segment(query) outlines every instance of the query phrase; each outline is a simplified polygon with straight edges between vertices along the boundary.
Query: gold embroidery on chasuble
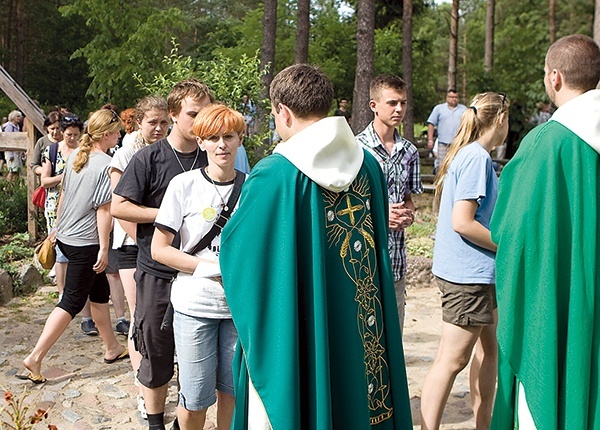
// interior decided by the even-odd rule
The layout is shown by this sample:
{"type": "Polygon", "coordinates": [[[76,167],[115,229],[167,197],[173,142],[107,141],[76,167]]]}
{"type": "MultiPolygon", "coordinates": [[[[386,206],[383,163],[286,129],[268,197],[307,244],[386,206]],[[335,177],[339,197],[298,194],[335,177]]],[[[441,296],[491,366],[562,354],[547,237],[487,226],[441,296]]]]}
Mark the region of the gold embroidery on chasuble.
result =
{"type": "Polygon", "coordinates": [[[339,253],[345,272],[356,288],[355,297],[357,304],[357,321],[358,331],[363,345],[366,376],[366,386],[369,403],[371,425],[376,425],[392,417],[393,411],[392,400],[390,396],[389,369],[386,359],[386,350],[382,343],[383,333],[383,318],[378,285],[374,281],[377,274],[377,260],[370,204],[370,188],[366,175],[362,175],[356,178],[347,192],[337,193],[324,190],[325,210],[328,243],[330,247],[339,247],[339,253]]]}

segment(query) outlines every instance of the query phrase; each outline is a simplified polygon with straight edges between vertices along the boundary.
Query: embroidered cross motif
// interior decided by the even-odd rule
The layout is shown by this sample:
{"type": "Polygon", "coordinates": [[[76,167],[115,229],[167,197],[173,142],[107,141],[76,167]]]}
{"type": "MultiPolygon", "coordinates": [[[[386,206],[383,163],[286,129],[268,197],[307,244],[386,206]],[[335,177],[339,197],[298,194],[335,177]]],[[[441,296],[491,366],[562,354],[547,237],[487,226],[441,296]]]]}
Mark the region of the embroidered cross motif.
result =
{"type": "Polygon", "coordinates": [[[349,215],[350,221],[350,225],[355,225],[355,219],[354,212],[356,212],[361,210],[365,207],[361,204],[355,205],[353,206],[351,203],[350,195],[346,195],[345,198],[346,197],[347,208],[339,211],[337,213],[338,216],[349,215]]]}

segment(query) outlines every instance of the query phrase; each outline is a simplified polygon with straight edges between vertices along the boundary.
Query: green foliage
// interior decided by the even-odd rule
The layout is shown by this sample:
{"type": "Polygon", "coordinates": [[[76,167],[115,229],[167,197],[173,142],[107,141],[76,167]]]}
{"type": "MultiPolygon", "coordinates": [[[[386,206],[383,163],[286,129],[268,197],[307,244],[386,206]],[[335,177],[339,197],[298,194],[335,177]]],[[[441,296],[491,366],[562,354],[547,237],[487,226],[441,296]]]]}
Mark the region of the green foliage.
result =
{"type": "Polygon", "coordinates": [[[244,55],[251,56],[261,47],[262,37],[262,32],[263,6],[259,5],[256,9],[248,11],[242,21],[237,23],[234,29],[232,29],[236,39],[236,43],[230,46],[218,45],[213,49],[207,48],[204,52],[210,52],[211,56],[216,54],[220,54],[233,59],[239,59],[244,55]]]}
{"type": "MultiPolygon", "coordinates": [[[[243,95],[248,95],[261,109],[264,114],[263,124],[267,123],[269,101],[261,99],[261,77],[266,71],[260,69],[260,60],[258,50],[251,57],[243,53],[238,61],[218,53],[214,59],[206,61],[198,61],[189,56],[179,55],[179,44],[173,39],[171,53],[163,58],[163,63],[165,72],[156,74],[153,79],[147,81],[138,74],[134,75],[140,88],[147,94],[159,94],[166,97],[176,83],[193,76],[207,84],[217,100],[235,109],[239,106],[243,95]]],[[[252,165],[257,161],[253,154],[263,154],[266,150],[264,142],[267,138],[268,130],[244,139],[244,143],[252,165]]]]}
{"type": "Polygon", "coordinates": [[[177,82],[194,76],[208,85],[216,99],[232,107],[236,107],[245,93],[253,100],[259,100],[261,85],[261,77],[264,73],[260,68],[260,60],[258,50],[251,58],[243,53],[238,62],[218,53],[214,59],[207,61],[195,61],[192,57],[179,54],[179,46],[174,38],[172,42],[173,46],[170,55],[164,57],[163,61],[165,72],[156,74],[152,79],[147,81],[139,74],[133,74],[136,80],[145,93],[159,94],[166,97],[177,82]]]}
{"type": "Polygon", "coordinates": [[[84,115],[87,111],[86,92],[91,80],[88,76],[89,70],[84,58],[71,58],[73,53],[87,44],[92,36],[91,32],[85,31],[85,19],[79,16],[62,16],[58,9],[59,5],[66,3],[66,0],[37,2],[35,6],[26,6],[28,22],[26,28],[28,34],[26,42],[26,49],[30,51],[25,66],[23,87],[31,98],[37,100],[47,113],[57,105],[67,105],[71,111],[84,115]]]}
{"type": "MultiPolygon", "coordinates": [[[[54,105],[64,103],[80,114],[109,101],[123,107],[132,105],[144,92],[134,74],[145,83],[152,82],[155,76],[171,74],[170,65],[160,60],[170,55],[172,37],[180,42],[179,53],[190,60],[195,72],[199,71],[196,63],[229,59],[235,67],[242,58],[251,59],[261,47],[263,32],[263,3],[259,0],[149,0],[130,2],[115,0],[26,0],[25,7],[23,53],[23,88],[47,110],[54,105]]],[[[493,72],[487,74],[483,69],[486,0],[461,0],[458,55],[458,86],[465,101],[477,92],[491,89],[506,92],[511,100],[520,102],[527,117],[536,103],[546,99],[542,82],[544,56],[549,43],[548,0],[496,0],[495,57],[493,72]]],[[[413,22],[413,84],[415,121],[424,121],[433,106],[443,101],[447,85],[450,3],[438,4],[430,0],[415,0],[413,22]]],[[[313,0],[311,4],[309,62],[320,66],[334,83],[336,98],[352,96],[355,76],[356,52],[356,0],[313,0]]],[[[375,73],[389,72],[402,74],[402,3],[392,0],[376,0],[375,73]]],[[[296,28],[296,1],[279,0],[275,63],[270,66],[274,73],[293,63],[296,28]]],[[[594,2],[587,0],[567,0],[556,4],[556,37],[574,33],[592,34],[594,2]]],[[[0,50],[0,59],[9,72],[15,74],[17,47],[14,17],[8,15],[0,20],[7,29],[4,33],[5,43],[0,50]]],[[[9,112],[12,105],[0,98],[0,107],[9,112]]]]}
{"type": "Polygon", "coordinates": [[[434,242],[432,238],[424,237],[418,238],[408,238],[406,241],[407,255],[414,256],[422,256],[432,258],[433,254],[434,242]]]}
{"type": "Polygon", "coordinates": [[[85,18],[88,29],[94,36],[85,46],[76,50],[72,58],[84,57],[87,63],[92,80],[87,91],[87,96],[96,99],[100,103],[111,102],[121,106],[131,106],[141,93],[133,77],[134,72],[145,78],[149,78],[159,72],[162,62],[156,61],[168,52],[170,39],[179,33],[190,29],[180,9],[175,7],[163,7],[161,1],[131,2],[124,2],[117,0],[74,0],[71,4],[59,8],[65,17],[78,16],[85,18]]]}
{"type": "Polygon", "coordinates": [[[7,117],[9,112],[16,109],[16,107],[12,101],[3,93],[1,93],[0,96],[0,112],[3,114],[0,116],[5,116],[7,117]]]}
{"type": "Polygon", "coordinates": [[[356,28],[355,17],[341,17],[337,5],[332,2],[327,2],[322,5],[318,13],[311,18],[309,53],[309,62],[318,64],[331,80],[334,86],[336,96],[338,100],[345,97],[351,100],[353,92],[356,58],[356,28]]]}
{"type": "Polygon", "coordinates": [[[0,237],[5,235],[27,231],[27,190],[25,182],[20,179],[9,182],[2,180],[0,182],[0,200],[2,203],[0,206],[0,237]]]}
{"type": "Polygon", "coordinates": [[[33,250],[30,244],[30,237],[28,233],[18,233],[13,235],[11,241],[0,248],[0,267],[6,269],[6,266],[19,260],[33,257],[33,250]]]}
{"type": "Polygon", "coordinates": [[[218,54],[214,60],[198,63],[198,71],[201,78],[212,90],[216,98],[230,106],[235,107],[238,105],[243,95],[246,94],[252,99],[259,102],[264,106],[267,104],[267,100],[259,100],[259,96],[261,89],[261,76],[266,72],[260,70],[260,62],[259,53],[257,50],[254,55],[250,57],[243,53],[238,62],[231,59],[220,54],[218,54]]]}
{"type": "Polygon", "coordinates": [[[149,94],[157,94],[166,98],[173,87],[176,83],[189,78],[196,74],[196,65],[191,57],[179,54],[179,45],[174,38],[171,42],[173,46],[168,56],[164,56],[162,62],[165,67],[163,68],[164,72],[158,73],[151,78],[153,80],[147,80],[137,72],[132,75],[144,93],[149,94]]]}
{"type": "Polygon", "coordinates": [[[415,221],[411,226],[406,229],[406,240],[407,254],[413,256],[424,256],[432,258],[433,254],[434,241],[434,237],[436,229],[437,219],[437,213],[432,209],[433,197],[431,194],[415,195],[415,201],[419,206],[416,215],[415,221]]]}
{"type": "Polygon", "coordinates": [[[19,273],[21,266],[21,260],[32,260],[34,250],[31,245],[31,241],[28,233],[17,233],[12,236],[11,240],[0,248],[0,268],[6,271],[11,277],[13,284],[13,295],[20,295],[25,292],[21,283],[19,273]]]}

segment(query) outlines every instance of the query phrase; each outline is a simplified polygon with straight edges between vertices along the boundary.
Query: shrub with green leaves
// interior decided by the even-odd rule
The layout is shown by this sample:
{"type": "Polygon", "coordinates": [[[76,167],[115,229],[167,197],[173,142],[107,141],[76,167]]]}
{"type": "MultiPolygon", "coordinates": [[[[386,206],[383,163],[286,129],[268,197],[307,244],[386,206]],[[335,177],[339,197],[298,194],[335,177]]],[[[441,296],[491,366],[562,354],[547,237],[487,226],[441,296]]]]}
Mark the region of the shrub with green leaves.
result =
{"type": "Polygon", "coordinates": [[[3,202],[0,206],[0,237],[19,232],[26,232],[28,220],[27,215],[27,188],[25,182],[20,178],[10,182],[4,181],[0,181],[0,202],[3,202]]]}
{"type": "Polygon", "coordinates": [[[221,54],[209,61],[196,61],[189,56],[179,55],[179,44],[173,38],[172,42],[173,46],[170,55],[163,58],[163,64],[168,71],[164,73],[157,74],[152,81],[146,81],[139,75],[133,75],[141,87],[147,94],[156,94],[166,97],[177,82],[194,77],[205,83],[211,90],[217,100],[224,103],[231,108],[238,109],[243,95],[247,95],[257,106],[257,122],[265,128],[253,136],[244,138],[244,145],[247,150],[251,165],[255,164],[262,155],[267,152],[269,148],[265,148],[264,142],[268,141],[269,130],[265,129],[268,123],[269,101],[261,98],[261,77],[267,72],[260,68],[259,50],[252,56],[242,55],[238,62],[221,54]],[[263,116],[259,119],[260,111],[263,116]]]}
{"type": "Polygon", "coordinates": [[[30,237],[28,233],[17,233],[12,236],[9,242],[0,247],[0,268],[6,271],[11,276],[13,284],[13,294],[17,296],[25,293],[19,275],[22,265],[22,260],[31,261],[34,251],[31,245],[30,237]]]}
{"type": "Polygon", "coordinates": [[[0,267],[4,268],[11,263],[20,260],[33,257],[33,250],[30,244],[30,237],[28,233],[18,233],[13,235],[11,241],[0,247],[0,267]]]}

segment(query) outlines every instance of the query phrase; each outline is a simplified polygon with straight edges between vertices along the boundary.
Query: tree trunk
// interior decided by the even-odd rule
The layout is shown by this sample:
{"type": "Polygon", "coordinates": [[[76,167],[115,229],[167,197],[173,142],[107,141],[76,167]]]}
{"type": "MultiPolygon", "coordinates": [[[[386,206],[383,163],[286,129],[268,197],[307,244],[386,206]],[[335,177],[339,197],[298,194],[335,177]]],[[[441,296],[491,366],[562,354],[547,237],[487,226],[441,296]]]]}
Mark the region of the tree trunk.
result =
{"type": "Polygon", "coordinates": [[[18,84],[23,85],[24,71],[25,57],[24,59],[25,45],[25,20],[23,0],[18,0],[17,5],[17,12],[16,16],[17,22],[16,54],[17,52],[16,60],[15,79],[18,84]]]}
{"type": "Polygon", "coordinates": [[[297,0],[297,12],[296,33],[295,56],[295,63],[308,63],[309,36],[310,20],[309,21],[310,11],[310,0],[297,0]]]}
{"type": "Polygon", "coordinates": [[[467,82],[467,65],[468,61],[467,38],[467,32],[464,32],[463,37],[463,47],[462,51],[463,53],[462,57],[463,59],[462,82],[462,87],[461,91],[464,97],[466,97],[468,93],[467,82]]]}
{"type": "MultiPolygon", "coordinates": [[[[261,77],[262,84],[261,99],[269,100],[269,88],[274,76],[274,70],[276,43],[277,15],[277,0],[264,0],[263,33],[260,62],[260,67],[261,71],[268,70],[261,77]]],[[[260,132],[268,130],[268,114],[270,106],[265,109],[261,103],[257,104],[256,121],[256,126],[260,132]]],[[[265,156],[265,151],[271,143],[265,140],[264,145],[255,148],[256,160],[265,156]]]]}
{"type": "Polygon", "coordinates": [[[549,34],[550,44],[553,44],[556,40],[556,19],[555,14],[556,4],[556,0],[549,0],[549,34]]]}
{"type": "Polygon", "coordinates": [[[600,45],[600,0],[595,0],[595,8],[593,36],[594,40],[600,45]]]}
{"type": "Polygon", "coordinates": [[[414,129],[414,103],[413,90],[412,67],[412,57],[413,7],[413,0],[403,0],[403,47],[402,51],[403,61],[403,76],[406,83],[406,87],[407,105],[404,120],[404,137],[411,142],[415,142],[414,129]]]}
{"type": "Polygon", "coordinates": [[[2,31],[3,33],[3,43],[1,55],[2,55],[2,65],[9,73],[14,74],[16,68],[15,63],[16,51],[15,47],[16,31],[15,25],[16,21],[14,18],[16,14],[17,4],[18,0],[9,0],[6,10],[6,16],[2,18],[4,19],[2,31]]]}
{"type": "Polygon", "coordinates": [[[352,128],[355,133],[362,131],[374,117],[369,107],[369,88],[373,73],[374,30],[375,12],[374,0],[359,0],[357,11],[357,59],[355,81],[353,96],[352,128]]]}
{"type": "Polygon", "coordinates": [[[268,72],[262,76],[264,94],[268,99],[268,89],[273,78],[274,74],[274,68],[276,41],[277,17],[277,0],[264,0],[263,33],[261,55],[261,64],[260,62],[261,71],[268,67],[268,72]]]}
{"type": "Polygon", "coordinates": [[[452,0],[452,5],[450,27],[449,61],[448,70],[448,89],[456,89],[457,69],[458,33],[459,19],[459,0],[452,0]]]}
{"type": "Polygon", "coordinates": [[[486,32],[485,47],[484,68],[486,73],[490,73],[493,68],[494,47],[495,15],[495,0],[487,0],[486,21],[486,32]]]}

